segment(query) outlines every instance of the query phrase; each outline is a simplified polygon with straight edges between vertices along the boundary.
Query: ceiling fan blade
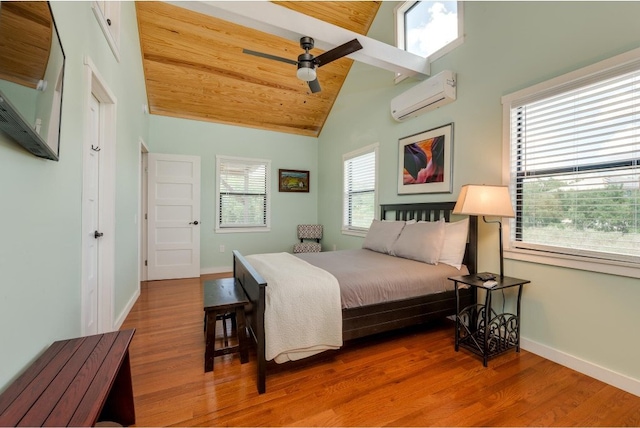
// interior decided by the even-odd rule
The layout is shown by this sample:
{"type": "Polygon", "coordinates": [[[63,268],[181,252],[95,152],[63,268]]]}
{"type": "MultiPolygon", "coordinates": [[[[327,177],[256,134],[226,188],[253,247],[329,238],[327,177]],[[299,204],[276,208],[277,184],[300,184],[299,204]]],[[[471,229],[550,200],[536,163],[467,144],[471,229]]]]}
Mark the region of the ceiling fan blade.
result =
{"type": "Polygon", "coordinates": [[[312,93],[316,93],[321,91],[321,88],[318,79],[316,78],[315,80],[307,82],[312,93]]]}
{"type": "Polygon", "coordinates": [[[315,58],[314,63],[319,67],[345,56],[362,49],[362,45],[360,43],[357,39],[353,39],[353,40],[330,50],[323,53],[315,58]]]}
{"type": "Polygon", "coordinates": [[[288,64],[297,65],[298,63],[297,61],[285,58],[272,55],[260,52],[250,50],[246,49],[243,49],[243,53],[252,55],[264,58],[278,61],[288,63],[288,64]]]}

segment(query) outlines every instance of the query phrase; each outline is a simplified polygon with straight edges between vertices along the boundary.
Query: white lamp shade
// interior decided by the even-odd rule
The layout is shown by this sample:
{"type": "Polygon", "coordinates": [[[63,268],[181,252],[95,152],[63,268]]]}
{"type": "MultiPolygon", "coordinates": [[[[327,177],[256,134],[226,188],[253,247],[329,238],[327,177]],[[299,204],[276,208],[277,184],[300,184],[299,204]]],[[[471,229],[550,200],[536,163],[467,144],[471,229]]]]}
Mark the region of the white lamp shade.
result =
{"type": "Polygon", "coordinates": [[[478,215],[500,217],[507,217],[511,218],[515,216],[507,186],[487,185],[464,185],[461,189],[459,197],[453,210],[453,214],[478,215]]]}
{"type": "Polygon", "coordinates": [[[300,80],[307,81],[307,82],[315,80],[317,76],[315,68],[311,67],[301,67],[297,69],[297,76],[300,80]]]}

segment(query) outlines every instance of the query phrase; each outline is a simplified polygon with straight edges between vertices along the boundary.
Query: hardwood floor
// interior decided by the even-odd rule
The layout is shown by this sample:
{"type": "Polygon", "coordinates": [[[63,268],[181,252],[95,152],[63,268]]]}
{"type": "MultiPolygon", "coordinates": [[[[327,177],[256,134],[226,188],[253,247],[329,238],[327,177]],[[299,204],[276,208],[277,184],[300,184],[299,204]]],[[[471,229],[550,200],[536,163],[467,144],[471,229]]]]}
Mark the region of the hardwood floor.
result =
{"type": "Polygon", "coordinates": [[[486,369],[478,358],[463,350],[457,353],[453,349],[453,324],[445,320],[438,324],[347,343],[340,351],[324,353],[307,361],[270,366],[267,381],[267,394],[257,395],[255,350],[251,350],[249,363],[240,365],[239,354],[216,357],[214,372],[204,373],[204,352],[202,280],[228,275],[212,275],[199,279],[143,282],[141,295],[121,328],[137,328],[130,350],[137,421],[138,426],[496,426],[640,426],[640,398],[527,352],[510,352],[490,361],[486,369]]]}

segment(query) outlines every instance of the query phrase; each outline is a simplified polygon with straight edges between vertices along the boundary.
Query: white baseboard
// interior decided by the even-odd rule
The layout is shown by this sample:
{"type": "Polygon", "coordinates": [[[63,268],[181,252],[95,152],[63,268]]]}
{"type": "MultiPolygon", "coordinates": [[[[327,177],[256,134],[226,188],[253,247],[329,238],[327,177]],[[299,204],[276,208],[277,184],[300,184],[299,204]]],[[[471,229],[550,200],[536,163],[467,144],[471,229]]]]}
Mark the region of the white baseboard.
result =
{"type": "Polygon", "coordinates": [[[140,295],[140,287],[139,285],[136,291],[131,298],[123,310],[116,320],[114,327],[114,330],[119,330],[140,295]]]}
{"type": "Polygon", "coordinates": [[[233,268],[234,267],[230,266],[228,267],[224,267],[206,268],[202,268],[200,274],[202,275],[209,274],[213,274],[226,273],[233,272],[233,268]]]}
{"type": "MultiPolygon", "coordinates": [[[[139,286],[129,301],[114,323],[114,331],[119,330],[141,293],[139,286]]],[[[233,271],[233,266],[227,267],[209,268],[201,269],[201,275],[206,274],[228,273],[233,271]]]]}
{"type": "MultiPolygon", "coordinates": [[[[139,286],[129,301],[114,323],[113,330],[119,330],[141,293],[139,286]]],[[[225,267],[211,268],[201,269],[201,275],[206,274],[228,273],[233,271],[233,266],[225,267]]]]}
{"type": "Polygon", "coordinates": [[[571,355],[550,347],[528,339],[521,337],[521,348],[527,351],[538,355],[591,377],[640,397],[640,380],[632,378],[628,376],[571,355]]]}

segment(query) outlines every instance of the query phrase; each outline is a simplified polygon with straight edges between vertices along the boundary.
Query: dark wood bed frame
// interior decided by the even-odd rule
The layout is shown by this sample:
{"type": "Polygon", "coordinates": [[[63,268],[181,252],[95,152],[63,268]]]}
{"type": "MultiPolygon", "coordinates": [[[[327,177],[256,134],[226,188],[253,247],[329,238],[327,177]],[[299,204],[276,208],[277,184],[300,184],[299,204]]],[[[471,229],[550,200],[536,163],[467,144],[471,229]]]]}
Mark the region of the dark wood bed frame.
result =
{"type": "MultiPolygon", "coordinates": [[[[414,298],[342,310],[343,320],[343,340],[348,340],[419,324],[455,314],[456,300],[454,291],[445,292],[414,298]]],[[[250,300],[252,309],[249,315],[248,328],[257,346],[257,385],[259,394],[266,392],[266,374],[267,362],[265,356],[265,338],[264,323],[266,282],[261,276],[238,251],[234,249],[233,256],[234,277],[241,284],[250,300]]],[[[443,217],[448,223],[455,202],[440,202],[438,203],[403,204],[391,204],[381,205],[381,219],[394,220],[414,220],[437,221],[443,217]]],[[[464,263],[471,273],[477,273],[477,216],[469,216],[469,234],[464,263]]],[[[472,303],[475,299],[475,294],[469,289],[460,291],[460,303],[462,307],[472,303]]]]}

